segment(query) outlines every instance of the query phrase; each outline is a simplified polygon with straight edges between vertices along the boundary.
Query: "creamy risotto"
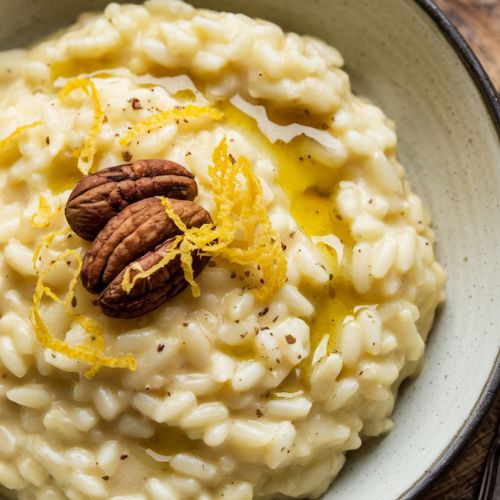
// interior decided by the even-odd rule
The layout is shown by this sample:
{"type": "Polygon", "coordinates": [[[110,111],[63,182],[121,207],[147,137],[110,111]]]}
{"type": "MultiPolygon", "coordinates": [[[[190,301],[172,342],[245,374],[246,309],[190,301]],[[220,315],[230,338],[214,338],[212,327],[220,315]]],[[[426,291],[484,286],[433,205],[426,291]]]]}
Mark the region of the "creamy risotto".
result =
{"type": "MultiPolygon", "coordinates": [[[[285,33],[275,25],[241,15],[198,10],[175,0],[150,0],[139,6],[110,4],[103,13],[83,15],[76,24],[28,50],[0,53],[0,207],[0,293],[2,297],[0,325],[0,483],[21,499],[236,499],[320,496],[344,465],[346,451],[358,448],[363,439],[390,431],[395,396],[402,380],[418,371],[436,307],[443,298],[444,274],[433,254],[434,235],[420,199],[412,192],[397,158],[394,125],[376,106],[352,94],[339,52],[315,38],[285,33]],[[180,236],[175,276],[191,285],[149,313],[130,319],[108,317],[102,299],[82,287],[81,260],[92,244],[71,231],[64,213],[71,192],[86,174],[147,158],[176,161],[194,176],[198,192],[192,203],[214,220],[204,234],[217,235],[203,244],[196,230],[174,227],[180,236]],[[209,262],[197,277],[190,275],[189,253],[204,248],[209,262]]],[[[116,289],[125,297],[114,313],[120,316],[131,301],[122,278],[116,289]]],[[[118,210],[131,232],[136,230],[121,206],[118,210]]],[[[166,217],[174,203],[161,198],[166,217]]],[[[146,234],[136,241],[145,246],[146,234]]]]}

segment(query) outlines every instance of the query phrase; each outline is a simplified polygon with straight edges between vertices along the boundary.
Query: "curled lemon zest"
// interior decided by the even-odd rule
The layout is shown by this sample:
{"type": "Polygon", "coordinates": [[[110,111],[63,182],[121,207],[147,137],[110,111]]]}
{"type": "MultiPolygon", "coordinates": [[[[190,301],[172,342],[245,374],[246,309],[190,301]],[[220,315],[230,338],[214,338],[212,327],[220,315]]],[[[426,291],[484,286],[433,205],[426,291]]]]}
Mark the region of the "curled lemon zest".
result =
{"type": "Polygon", "coordinates": [[[0,150],[22,135],[26,130],[39,126],[44,122],[40,121],[36,121],[31,123],[23,125],[18,127],[12,132],[4,138],[0,140],[0,150]]]}
{"type": "Polygon", "coordinates": [[[104,113],[101,106],[99,93],[93,81],[87,78],[77,78],[68,82],[61,90],[59,94],[59,99],[63,99],[75,90],[79,89],[83,91],[86,95],[92,99],[94,113],[94,117],[92,125],[81,149],[78,155],[78,168],[83,175],[87,175],[91,170],[96,150],[97,139],[104,119],[104,113]]]}
{"type": "Polygon", "coordinates": [[[262,196],[262,188],[260,182],[253,172],[249,161],[241,155],[237,161],[229,154],[225,137],[215,149],[209,169],[215,206],[212,223],[197,227],[188,228],[175,212],[169,200],[163,197],[159,197],[167,215],[182,233],[174,239],[165,256],[154,266],[144,271],[139,264],[130,265],[126,270],[122,284],[123,290],[129,293],[137,280],[147,278],[179,255],[186,282],[190,283],[193,296],[199,296],[200,289],[194,278],[192,262],[192,253],[196,251],[199,256],[220,256],[231,262],[244,266],[253,266],[260,275],[260,286],[253,291],[258,299],[266,300],[282,287],[286,279],[287,261],[278,236],[272,226],[262,196]],[[131,280],[130,274],[133,270],[138,271],[131,280]]]}
{"type": "Polygon", "coordinates": [[[206,106],[188,105],[184,107],[170,109],[150,116],[144,120],[135,124],[119,141],[121,146],[126,146],[135,138],[139,137],[153,130],[159,129],[172,120],[178,120],[192,118],[207,118],[216,121],[221,120],[224,116],[222,111],[206,106]]]}
{"type": "Polygon", "coordinates": [[[59,230],[50,233],[45,236],[38,245],[35,250],[32,259],[32,261],[35,272],[37,272],[37,261],[44,247],[49,248],[53,241],[57,236],[70,233],[71,230],[68,226],[59,230]]]}
{"type": "Polygon", "coordinates": [[[47,227],[50,223],[51,218],[54,213],[51,206],[46,198],[42,195],[39,196],[38,210],[32,216],[30,222],[33,227],[40,228],[47,227]]]}
{"type": "MultiPolygon", "coordinates": [[[[74,292],[82,266],[82,258],[77,250],[67,249],[58,255],[44,270],[39,273],[33,297],[33,304],[30,314],[30,320],[35,331],[38,341],[46,348],[59,353],[69,358],[87,363],[91,366],[84,375],[88,378],[93,377],[103,366],[115,368],[127,368],[133,372],[136,368],[136,361],[132,354],[118,357],[106,356],[104,352],[104,333],[100,325],[90,317],[72,312],[71,305],[74,296],[74,292]],[[63,305],[66,313],[83,328],[87,335],[87,343],[72,346],[63,340],[57,338],[52,335],[42,318],[40,312],[41,303],[44,295],[63,305]],[[76,264],[66,295],[62,301],[44,282],[46,277],[58,262],[67,261],[72,258],[76,264]]],[[[41,246],[50,242],[64,230],[49,234],[42,242],[41,246]]]]}

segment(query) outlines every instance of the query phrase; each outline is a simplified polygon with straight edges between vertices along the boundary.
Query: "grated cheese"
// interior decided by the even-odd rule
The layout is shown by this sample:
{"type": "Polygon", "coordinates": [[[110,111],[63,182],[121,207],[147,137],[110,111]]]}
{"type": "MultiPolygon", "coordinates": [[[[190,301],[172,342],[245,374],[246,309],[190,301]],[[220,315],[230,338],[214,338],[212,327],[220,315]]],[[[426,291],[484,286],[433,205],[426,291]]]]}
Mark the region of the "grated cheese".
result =
{"type": "Polygon", "coordinates": [[[92,99],[94,114],[94,119],[92,125],[81,149],[78,155],[78,168],[83,175],[87,175],[91,170],[96,150],[97,139],[104,119],[104,113],[101,106],[99,94],[95,85],[89,78],[78,78],[68,82],[61,90],[58,97],[62,99],[77,89],[81,90],[92,99]]]}
{"type": "Polygon", "coordinates": [[[134,139],[143,135],[153,130],[159,129],[172,120],[176,120],[192,118],[207,118],[217,121],[223,118],[223,113],[217,109],[206,106],[188,105],[184,107],[178,107],[161,112],[153,115],[140,122],[136,123],[119,141],[121,146],[126,146],[134,139]]]}
{"type": "Polygon", "coordinates": [[[194,297],[200,296],[200,289],[193,276],[192,259],[192,252],[197,251],[200,256],[217,256],[222,257],[233,263],[244,266],[252,266],[260,276],[260,286],[253,291],[260,300],[265,300],[272,296],[285,282],[287,265],[285,256],[278,236],[272,226],[262,199],[262,189],[259,181],[253,172],[249,160],[242,156],[236,161],[229,153],[225,137],[214,151],[209,169],[215,206],[212,223],[199,227],[187,228],[174,211],[168,199],[160,197],[166,213],[183,234],[175,238],[171,247],[161,261],[145,272],[138,263],[129,267],[126,271],[122,283],[123,290],[129,293],[137,280],[146,278],[175,258],[179,256],[186,281],[190,284],[194,297]],[[138,271],[131,280],[130,275],[132,270],[138,271]],[[244,236],[244,240],[239,236],[240,231],[244,236]]]}

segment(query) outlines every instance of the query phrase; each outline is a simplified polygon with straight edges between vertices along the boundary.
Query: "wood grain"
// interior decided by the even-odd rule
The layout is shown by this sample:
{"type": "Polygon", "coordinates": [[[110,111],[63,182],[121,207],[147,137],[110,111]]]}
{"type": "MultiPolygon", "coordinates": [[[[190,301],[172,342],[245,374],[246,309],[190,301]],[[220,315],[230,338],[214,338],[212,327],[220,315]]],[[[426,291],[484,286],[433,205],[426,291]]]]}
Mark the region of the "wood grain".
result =
{"type": "Polygon", "coordinates": [[[482,63],[492,80],[497,90],[500,89],[500,0],[435,0],[461,32],[482,63]]]}
{"type": "Polygon", "coordinates": [[[472,500],[476,499],[479,491],[486,456],[498,428],[500,411],[500,393],[499,393],[493,406],[475,434],[455,463],[426,493],[423,497],[426,500],[472,500]]]}

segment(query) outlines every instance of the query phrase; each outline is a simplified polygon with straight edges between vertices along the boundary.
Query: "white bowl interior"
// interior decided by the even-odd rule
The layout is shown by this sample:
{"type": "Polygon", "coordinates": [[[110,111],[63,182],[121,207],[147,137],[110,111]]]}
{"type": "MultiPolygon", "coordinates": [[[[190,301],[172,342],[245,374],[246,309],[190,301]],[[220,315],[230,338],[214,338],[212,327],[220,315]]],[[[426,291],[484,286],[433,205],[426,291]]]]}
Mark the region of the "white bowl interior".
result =
{"type": "MultiPolygon", "coordinates": [[[[398,497],[429,471],[461,429],[472,411],[497,360],[499,341],[500,279],[498,258],[500,245],[500,149],[497,133],[476,86],[455,52],[433,22],[413,0],[250,0],[196,0],[195,5],[241,12],[275,21],[286,29],[321,37],[338,48],[344,56],[354,91],[372,99],[398,124],[400,156],[414,187],[432,214],[438,238],[438,255],[449,276],[446,305],[441,311],[429,340],[425,366],[419,378],[405,387],[396,405],[394,430],[385,438],[372,441],[350,456],[345,469],[325,498],[385,500],[398,497]]],[[[70,22],[81,11],[101,8],[107,1],[27,0],[0,0],[0,15],[9,21],[0,32],[0,48],[21,46],[70,22]]]]}

